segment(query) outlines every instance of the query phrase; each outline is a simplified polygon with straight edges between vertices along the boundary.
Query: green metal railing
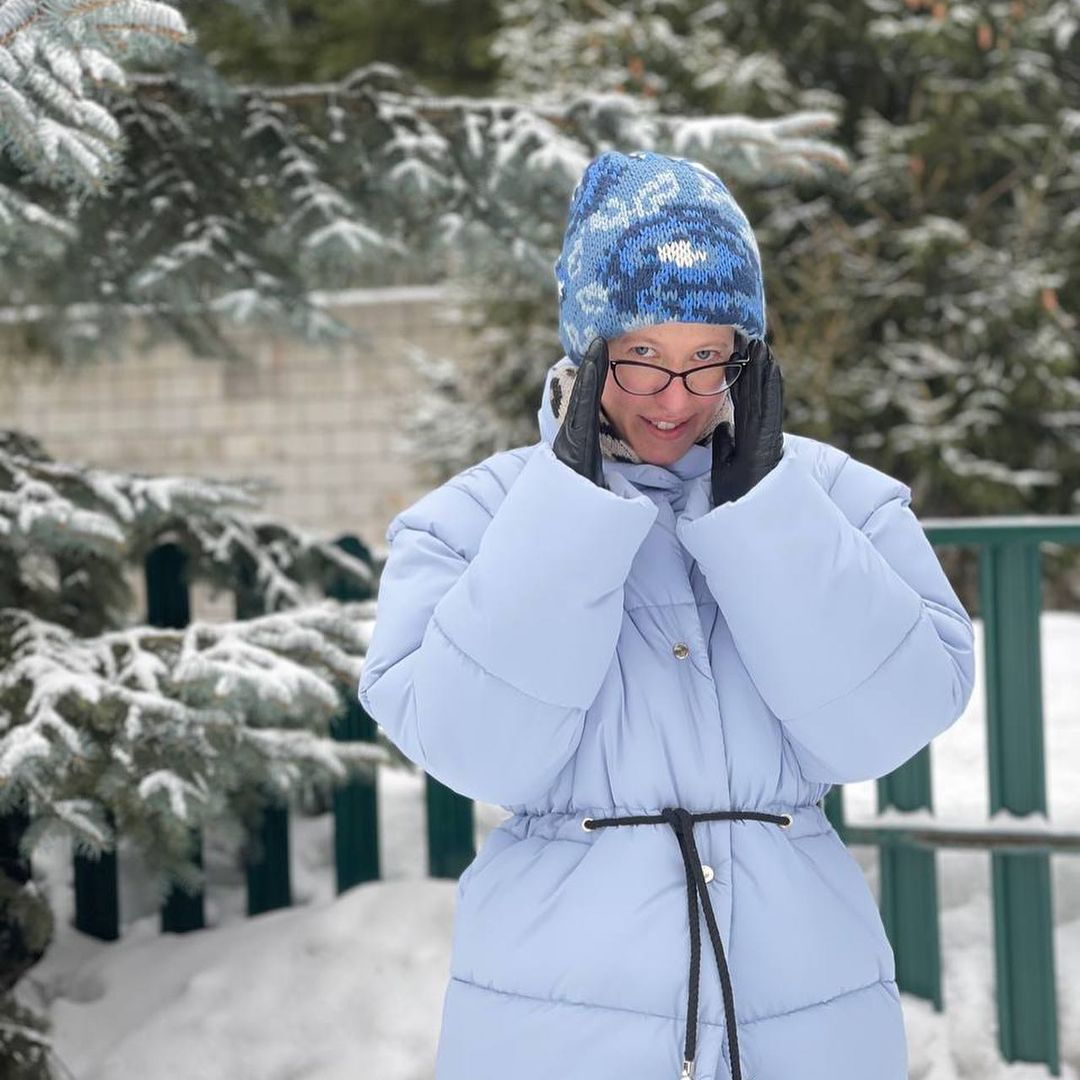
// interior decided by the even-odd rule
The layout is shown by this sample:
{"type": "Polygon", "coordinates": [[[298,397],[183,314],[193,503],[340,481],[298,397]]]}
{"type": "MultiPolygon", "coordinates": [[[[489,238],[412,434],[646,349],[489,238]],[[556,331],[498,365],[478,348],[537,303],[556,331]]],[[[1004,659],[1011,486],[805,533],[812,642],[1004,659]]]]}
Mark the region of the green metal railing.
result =
{"type": "MultiPolygon", "coordinates": [[[[936,860],[937,848],[952,847],[987,850],[991,859],[997,1013],[999,1050],[1006,1061],[1046,1062],[1052,1075],[1060,1076],[1050,854],[1080,852],[1080,832],[1024,825],[973,829],[933,823],[850,825],[844,819],[842,787],[834,787],[825,798],[825,811],[845,843],[879,846],[881,915],[895,954],[899,988],[943,1008],[936,860]]],[[[960,545],[978,548],[979,595],[984,634],[989,813],[1005,810],[1018,817],[1046,814],[1040,632],[1041,543],[1080,544],[1080,517],[997,517],[926,520],[923,527],[934,546],[960,545]]],[[[877,811],[932,811],[929,745],[877,783],[877,811]]]]}
{"type": "MultiPolygon", "coordinates": [[[[337,888],[338,894],[353,885],[380,878],[376,780],[357,777],[339,786],[333,794],[337,888]]],[[[262,804],[259,825],[249,831],[242,856],[246,872],[247,914],[251,916],[292,905],[289,842],[288,808],[267,797],[262,804]]],[[[95,855],[74,854],[74,910],[72,923],[80,931],[105,941],[118,940],[121,926],[117,857],[115,849],[95,855]]],[[[154,547],[147,555],[144,564],[148,625],[180,628],[189,624],[191,608],[186,554],[180,545],[168,540],[154,547]]],[[[190,892],[172,883],[160,909],[160,927],[163,932],[185,933],[205,927],[204,897],[201,891],[190,892]]],[[[353,695],[349,694],[330,729],[334,739],[376,741],[376,726],[353,695]]],[[[242,580],[235,593],[236,618],[252,618],[264,612],[253,584],[242,580]]],[[[346,536],[336,541],[348,554],[366,559],[366,549],[356,537],[346,536]]],[[[190,851],[194,865],[202,867],[202,837],[199,829],[190,830],[190,851]]],[[[345,582],[327,591],[340,600],[364,599],[345,582]]],[[[442,871],[449,864],[436,860],[442,871]]]]}
{"type": "MultiPolygon", "coordinates": [[[[1004,1060],[1045,1062],[1054,1076],[1060,1075],[1049,855],[1080,852],[1080,833],[1044,827],[969,828],[929,821],[852,824],[845,821],[842,786],[833,786],[824,799],[824,810],[846,845],[871,844],[880,850],[880,912],[895,954],[899,988],[943,1008],[936,859],[939,847],[986,850],[991,858],[999,1047],[1004,1060]]],[[[983,620],[990,814],[1004,809],[1018,816],[1046,813],[1040,637],[1041,543],[1080,544],[1080,518],[1013,517],[923,521],[924,529],[934,546],[965,545],[978,549],[980,614],[983,620]]],[[[380,877],[376,782],[353,781],[334,796],[337,891],[380,877]]],[[[431,877],[457,878],[476,855],[473,802],[425,774],[427,868],[431,877]]],[[[248,874],[249,914],[290,904],[285,809],[269,814],[248,874]]],[[[110,941],[118,935],[115,857],[90,862],[76,857],[76,926],[110,941]]],[[[932,812],[929,746],[877,782],[877,813],[891,810],[932,812]]],[[[201,926],[202,897],[173,897],[163,912],[162,929],[185,930],[201,926]]],[[[335,728],[337,738],[376,741],[376,725],[356,700],[351,700],[335,728]]],[[[158,582],[148,563],[149,591],[176,589],[176,582],[158,582]]],[[[186,617],[181,605],[171,615],[162,609],[163,626],[186,617]]]]}

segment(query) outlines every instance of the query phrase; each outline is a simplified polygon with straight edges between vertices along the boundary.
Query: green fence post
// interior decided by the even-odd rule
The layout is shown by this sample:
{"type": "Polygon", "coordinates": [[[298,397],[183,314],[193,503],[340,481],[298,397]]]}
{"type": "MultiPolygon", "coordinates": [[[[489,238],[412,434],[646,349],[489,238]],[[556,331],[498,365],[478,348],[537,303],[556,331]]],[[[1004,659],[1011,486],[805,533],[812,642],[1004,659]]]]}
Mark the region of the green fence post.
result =
{"type": "Polygon", "coordinates": [[[288,907],[292,905],[289,847],[289,818],[287,806],[273,803],[268,797],[261,807],[261,820],[258,828],[250,832],[244,857],[247,883],[247,915],[252,916],[268,911],[288,907]]]}
{"type": "MultiPolygon", "coordinates": [[[[985,635],[989,782],[989,808],[991,815],[1003,808],[1017,815],[1046,811],[1040,645],[1041,568],[1038,541],[1018,539],[986,543],[980,563],[980,586],[985,635]]],[[[1060,1075],[1049,856],[1045,853],[991,853],[999,1043],[1004,1059],[1047,1063],[1053,1076],[1060,1075]]]]}
{"type": "MultiPolygon", "coordinates": [[[[370,777],[354,776],[333,791],[337,890],[339,894],[355,885],[381,877],[378,825],[378,768],[373,766],[370,777]]],[[[355,687],[350,687],[341,712],[332,723],[331,734],[337,740],[377,742],[376,725],[358,700],[355,687]]],[[[343,576],[327,584],[326,594],[342,602],[370,599],[370,590],[361,589],[352,579],[343,576]]],[[[371,559],[369,549],[355,536],[350,534],[338,538],[334,543],[348,554],[369,563],[371,559]]]]}
{"type": "MultiPolygon", "coordinates": [[[[292,905],[289,844],[289,813],[287,804],[267,791],[261,798],[259,824],[249,832],[242,857],[245,867],[247,891],[247,915],[252,916],[268,911],[288,907],[292,905]]],[[[240,564],[234,589],[234,609],[236,618],[241,620],[255,618],[265,613],[265,601],[255,582],[255,564],[246,560],[240,564]]]]}
{"type": "MultiPolygon", "coordinates": [[[[186,553],[180,545],[170,540],[159,544],[147,553],[144,562],[147,604],[147,624],[157,627],[182,628],[190,623],[190,603],[186,553]]],[[[190,894],[173,883],[161,910],[161,928],[163,932],[185,932],[205,927],[205,920],[202,890],[190,894]]],[[[192,829],[190,839],[195,866],[202,867],[202,840],[198,830],[192,829]]]]}
{"type": "Polygon", "coordinates": [[[474,834],[474,805],[472,800],[447,787],[430,775],[426,773],[426,802],[429,875],[433,877],[457,878],[473,859],[476,853],[474,834]]]}
{"type": "MultiPolygon", "coordinates": [[[[160,923],[161,932],[183,933],[204,928],[206,924],[202,891],[188,892],[173,882],[161,910],[160,923]]],[[[190,828],[189,833],[193,864],[201,869],[203,864],[202,840],[200,830],[190,828]]]]}
{"type": "MultiPolygon", "coordinates": [[[[101,852],[97,858],[77,853],[73,857],[74,881],[74,927],[81,932],[104,941],[113,941],[119,939],[119,910],[117,853],[115,849],[101,852]]],[[[106,819],[115,836],[115,821],[111,811],[105,810],[106,819]]]]}
{"type": "MultiPolygon", "coordinates": [[[[371,778],[354,777],[333,791],[333,804],[335,827],[335,859],[338,894],[362,882],[380,879],[381,873],[378,834],[377,768],[373,768],[371,778]]],[[[344,704],[342,713],[334,720],[332,731],[334,738],[344,741],[376,741],[375,723],[353,694],[344,704]]]]}
{"type": "MultiPolygon", "coordinates": [[[[31,823],[27,797],[24,791],[0,815],[0,987],[6,993],[28,971],[38,962],[49,948],[49,940],[42,940],[42,935],[28,933],[17,904],[20,892],[31,884],[33,876],[32,858],[23,852],[23,842],[31,823]]],[[[8,1076],[8,1071],[0,1060],[0,1076],[8,1076]]]]}
{"type": "MultiPolygon", "coordinates": [[[[898,988],[930,1001],[939,1013],[943,1008],[941,977],[939,915],[937,894],[936,853],[898,845],[878,848],[880,876],[880,906],[883,922],[894,951],[898,988]]],[[[877,781],[877,810],[879,814],[889,806],[901,810],[932,809],[930,746],[926,746],[907,761],[877,781]]]]}

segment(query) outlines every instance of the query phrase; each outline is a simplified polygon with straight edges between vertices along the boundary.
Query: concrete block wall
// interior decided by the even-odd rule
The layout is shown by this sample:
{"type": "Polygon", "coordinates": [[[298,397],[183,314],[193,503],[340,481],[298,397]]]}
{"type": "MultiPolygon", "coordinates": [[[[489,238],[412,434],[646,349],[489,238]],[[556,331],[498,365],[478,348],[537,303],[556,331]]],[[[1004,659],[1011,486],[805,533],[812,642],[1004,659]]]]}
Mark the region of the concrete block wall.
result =
{"type": "MultiPolygon", "coordinates": [[[[383,552],[385,528],[394,514],[428,490],[402,458],[397,442],[411,388],[410,368],[404,351],[411,346],[467,358],[467,332],[456,324],[439,286],[402,286],[333,293],[324,303],[335,317],[365,332],[368,340],[318,347],[244,330],[231,336],[250,360],[196,359],[179,343],[162,344],[139,354],[134,350],[64,371],[10,361],[0,382],[0,404],[5,426],[36,435],[53,457],[104,467],[158,474],[190,474],[222,478],[260,476],[277,485],[264,504],[269,513],[328,539],[354,532],[376,552],[383,552]]],[[[226,604],[196,596],[194,617],[231,616],[226,604]]]]}

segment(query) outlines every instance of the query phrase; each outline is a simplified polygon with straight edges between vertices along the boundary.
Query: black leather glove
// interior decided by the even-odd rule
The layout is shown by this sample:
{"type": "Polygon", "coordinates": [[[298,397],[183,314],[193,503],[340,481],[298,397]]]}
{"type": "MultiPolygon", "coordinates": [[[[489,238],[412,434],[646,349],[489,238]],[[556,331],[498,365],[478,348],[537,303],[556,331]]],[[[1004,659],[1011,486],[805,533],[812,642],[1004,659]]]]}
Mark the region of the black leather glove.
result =
{"type": "Polygon", "coordinates": [[[552,445],[555,455],[568,466],[603,488],[607,489],[602,470],[602,457],[599,439],[599,418],[602,395],[609,366],[608,342],[601,337],[595,337],[581,360],[571,392],[564,419],[552,445]]]}
{"type": "Polygon", "coordinates": [[[714,429],[712,440],[711,493],[714,507],[743,496],[779,463],[783,449],[783,379],[779,366],[774,363],[770,348],[762,339],[754,339],[749,346],[749,363],[730,390],[733,400],[735,432],[734,440],[726,422],[714,429]]]}

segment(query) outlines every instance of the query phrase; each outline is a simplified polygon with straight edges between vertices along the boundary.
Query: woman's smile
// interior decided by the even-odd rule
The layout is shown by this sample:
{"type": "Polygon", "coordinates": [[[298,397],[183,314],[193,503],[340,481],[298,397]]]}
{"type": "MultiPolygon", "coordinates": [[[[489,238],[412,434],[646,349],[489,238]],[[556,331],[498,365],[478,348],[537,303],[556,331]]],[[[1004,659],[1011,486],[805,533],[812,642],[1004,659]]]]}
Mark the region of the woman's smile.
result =
{"type": "Polygon", "coordinates": [[[666,426],[660,427],[653,421],[645,417],[639,418],[644,420],[648,436],[666,441],[672,441],[681,437],[685,433],[689,420],[678,421],[674,427],[669,427],[670,421],[660,421],[666,426]]]}

